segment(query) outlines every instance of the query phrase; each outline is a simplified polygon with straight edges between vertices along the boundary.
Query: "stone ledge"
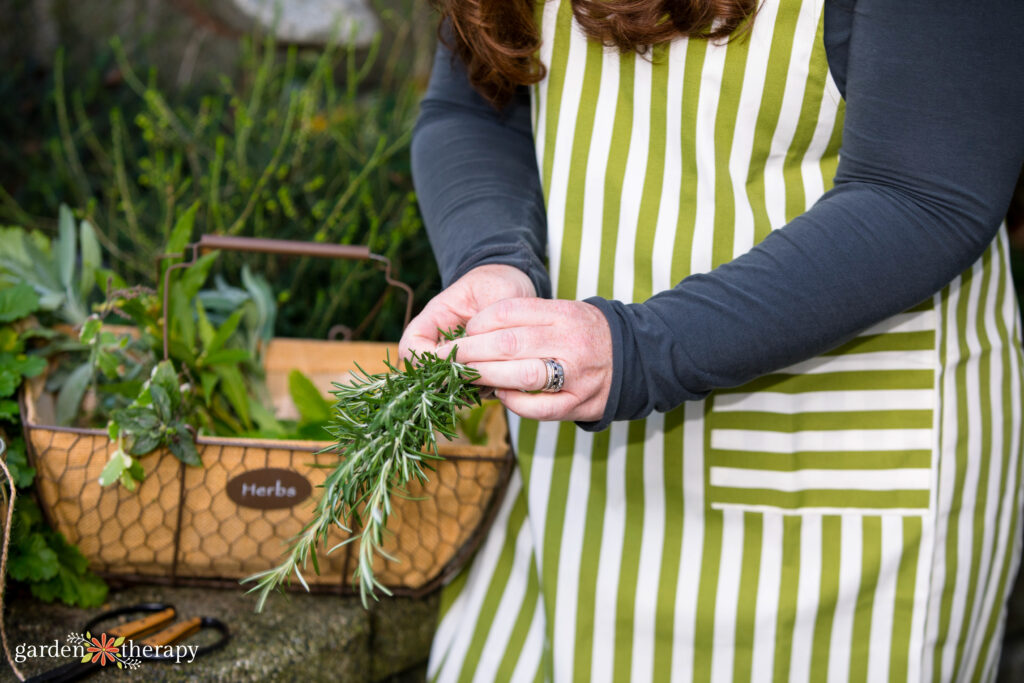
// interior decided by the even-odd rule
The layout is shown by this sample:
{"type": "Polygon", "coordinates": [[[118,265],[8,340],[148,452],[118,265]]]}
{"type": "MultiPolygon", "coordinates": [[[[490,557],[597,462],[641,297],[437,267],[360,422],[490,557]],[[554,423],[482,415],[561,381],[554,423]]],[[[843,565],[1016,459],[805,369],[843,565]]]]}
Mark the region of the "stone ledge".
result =
{"type": "MultiPolygon", "coordinates": [[[[6,622],[11,650],[19,643],[45,645],[57,640],[64,643],[68,633],[78,631],[86,621],[107,609],[145,602],[163,602],[175,605],[180,619],[196,616],[214,616],[225,622],[231,630],[231,640],[223,649],[196,659],[192,664],[145,663],[135,672],[110,671],[103,674],[107,680],[202,681],[332,680],[359,683],[387,680],[404,683],[422,679],[436,618],[437,595],[420,600],[402,598],[386,599],[364,611],[358,598],[298,593],[271,596],[262,615],[253,612],[254,598],[240,589],[180,588],[138,586],[112,591],[103,609],[84,610],[40,603],[26,593],[8,596],[6,622]]],[[[70,660],[30,659],[18,666],[29,677],[55,667],[70,660]]],[[[11,671],[5,664],[0,680],[15,680],[11,671]]],[[[201,643],[203,633],[190,642],[201,643]]]]}

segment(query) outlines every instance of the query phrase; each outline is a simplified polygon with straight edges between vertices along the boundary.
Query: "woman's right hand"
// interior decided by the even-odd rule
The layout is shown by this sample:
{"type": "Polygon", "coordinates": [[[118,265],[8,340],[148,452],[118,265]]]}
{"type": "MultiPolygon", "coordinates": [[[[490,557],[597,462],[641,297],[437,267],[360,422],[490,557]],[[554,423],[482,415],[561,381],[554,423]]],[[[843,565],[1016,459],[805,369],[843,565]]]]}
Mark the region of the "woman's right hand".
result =
{"type": "Polygon", "coordinates": [[[505,299],[536,296],[535,288],[530,278],[522,271],[512,266],[497,264],[487,264],[472,269],[435,297],[426,305],[421,313],[413,319],[405,330],[399,344],[399,358],[409,358],[412,352],[434,351],[443,340],[438,330],[449,330],[464,325],[477,313],[492,304],[505,299]]]}

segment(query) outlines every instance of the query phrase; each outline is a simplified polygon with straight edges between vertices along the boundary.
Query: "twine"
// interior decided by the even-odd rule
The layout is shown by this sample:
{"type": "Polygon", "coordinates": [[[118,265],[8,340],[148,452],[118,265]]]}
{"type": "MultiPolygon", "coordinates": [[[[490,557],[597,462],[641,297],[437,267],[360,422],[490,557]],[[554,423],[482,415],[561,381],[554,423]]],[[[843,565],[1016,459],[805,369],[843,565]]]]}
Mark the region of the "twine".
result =
{"type": "Polygon", "coordinates": [[[9,664],[19,681],[25,681],[25,676],[15,663],[10,651],[4,620],[4,603],[6,580],[6,569],[14,508],[16,497],[16,487],[12,477],[6,465],[4,455],[6,448],[4,441],[0,438],[0,466],[10,486],[10,492],[2,545],[2,552],[0,552],[0,639],[9,664]]]}

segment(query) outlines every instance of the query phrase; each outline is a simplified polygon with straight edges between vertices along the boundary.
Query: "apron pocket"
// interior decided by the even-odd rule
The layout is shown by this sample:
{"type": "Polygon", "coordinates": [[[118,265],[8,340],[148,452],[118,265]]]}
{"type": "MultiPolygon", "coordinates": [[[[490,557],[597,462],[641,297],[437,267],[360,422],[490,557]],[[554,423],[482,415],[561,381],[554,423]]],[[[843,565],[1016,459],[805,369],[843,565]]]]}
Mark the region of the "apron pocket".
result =
{"type": "Polygon", "coordinates": [[[935,389],[937,361],[935,312],[932,300],[875,326],[839,349],[759,379],[742,387],[717,393],[709,400],[706,427],[708,501],[713,509],[740,508],[751,511],[774,511],[792,514],[851,513],[921,515],[929,509],[933,476],[935,389]]]}

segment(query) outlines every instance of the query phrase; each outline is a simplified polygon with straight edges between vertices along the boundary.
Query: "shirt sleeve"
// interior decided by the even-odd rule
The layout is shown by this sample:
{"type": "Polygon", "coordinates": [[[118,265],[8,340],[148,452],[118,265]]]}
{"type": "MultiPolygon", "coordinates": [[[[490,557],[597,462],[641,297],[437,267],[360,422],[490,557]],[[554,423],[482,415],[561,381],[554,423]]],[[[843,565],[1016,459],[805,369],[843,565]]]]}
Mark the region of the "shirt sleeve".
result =
{"type": "MultiPolygon", "coordinates": [[[[748,253],[712,271],[688,277],[673,288],[636,305],[590,297],[608,319],[613,339],[613,375],[608,404],[601,421],[579,424],[592,431],[705,397],[715,389],[735,386],[832,349],[868,327],[927,299],[971,265],[991,243],[1003,218],[1024,158],[1024,43],[1019,36],[1024,20],[1024,1],[1002,0],[963,3],[953,0],[828,0],[825,7],[826,45],[830,66],[846,101],[843,141],[834,187],[808,211],[773,233],[748,253]]],[[[497,112],[473,91],[460,65],[441,48],[413,141],[413,169],[425,221],[446,285],[476,265],[501,262],[523,268],[546,297],[551,288],[543,263],[546,228],[543,201],[530,132],[529,103],[524,92],[503,112],[497,112]]]]}
{"type": "Polygon", "coordinates": [[[531,278],[539,297],[551,297],[550,281],[544,262],[546,247],[546,213],[534,149],[529,94],[527,88],[520,88],[511,102],[499,112],[471,88],[464,66],[441,44],[436,51],[431,79],[412,138],[412,172],[421,210],[445,288],[475,266],[497,263],[518,267],[531,278]]]}
{"type": "Polygon", "coordinates": [[[609,318],[614,340],[614,375],[612,392],[602,421],[581,426],[599,430],[614,420],[634,419],[706,396],[715,389],[740,385],[761,375],[823,353],[872,325],[929,298],[977,260],[993,239],[1003,219],[1024,159],[1024,82],[1024,4],[1016,0],[988,0],[977,5],[950,0],[851,0],[826,3],[826,27],[832,26],[832,41],[826,41],[830,64],[846,67],[837,79],[847,104],[840,159],[834,186],[806,213],[771,234],[750,252],[710,272],[689,277],[674,288],[637,305],[589,298],[609,318]]]}

